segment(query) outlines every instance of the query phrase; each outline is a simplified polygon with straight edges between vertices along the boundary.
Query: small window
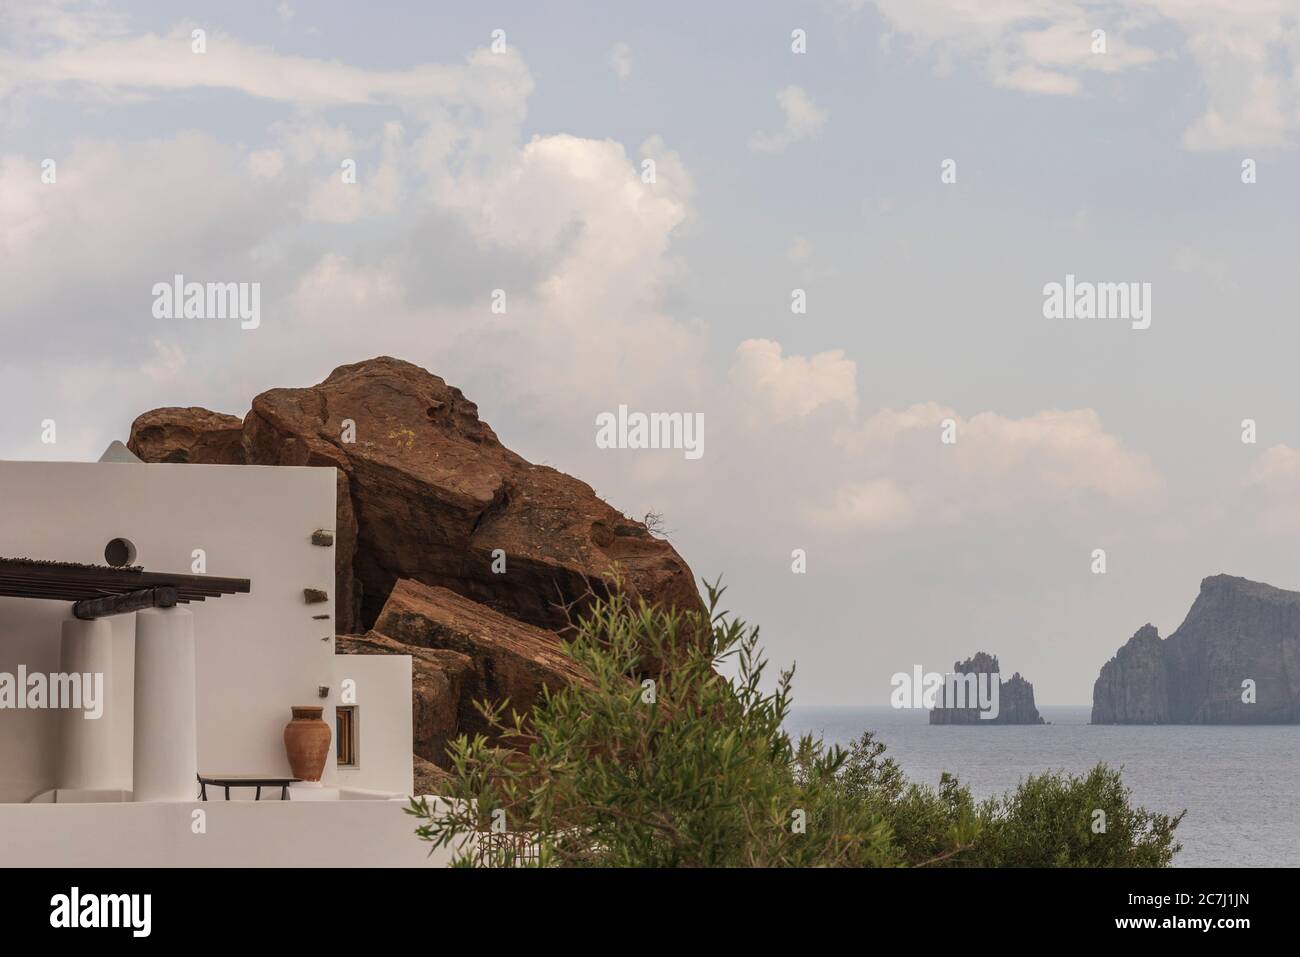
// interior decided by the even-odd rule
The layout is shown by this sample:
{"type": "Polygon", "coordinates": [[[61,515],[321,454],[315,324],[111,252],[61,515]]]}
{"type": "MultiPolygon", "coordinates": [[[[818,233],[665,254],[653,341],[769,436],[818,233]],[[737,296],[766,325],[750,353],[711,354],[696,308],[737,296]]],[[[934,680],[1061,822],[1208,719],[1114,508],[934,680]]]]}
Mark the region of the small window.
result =
{"type": "Polygon", "coordinates": [[[106,546],[104,552],[105,561],[110,566],[119,568],[134,565],[136,560],[137,554],[136,548],[130,540],[123,538],[114,538],[106,546]]]}
{"type": "Polygon", "coordinates": [[[358,765],[357,732],[357,715],[355,706],[338,706],[336,710],[336,751],[337,763],[339,767],[354,767],[358,765]]]}

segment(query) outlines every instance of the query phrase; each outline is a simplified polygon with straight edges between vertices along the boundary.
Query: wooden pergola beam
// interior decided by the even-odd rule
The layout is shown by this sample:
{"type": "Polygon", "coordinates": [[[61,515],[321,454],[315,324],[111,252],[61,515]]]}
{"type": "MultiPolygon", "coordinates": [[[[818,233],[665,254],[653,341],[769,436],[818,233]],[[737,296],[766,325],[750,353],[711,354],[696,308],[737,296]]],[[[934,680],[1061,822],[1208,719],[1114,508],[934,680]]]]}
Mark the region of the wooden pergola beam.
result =
{"type": "MultiPolygon", "coordinates": [[[[101,586],[81,586],[64,583],[50,583],[32,582],[19,579],[0,578],[0,597],[21,597],[54,600],[77,601],[90,598],[128,594],[131,590],[121,589],[107,589],[101,586]]],[[[200,592],[192,589],[177,587],[178,602],[202,601],[209,597],[220,597],[220,592],[200,592]]],[[[138,591],[146,589],[134,589],[138,591]]]]}
{"type": "Polygon", "coordinates": [[[162,589],[170,589],[177,603],[199,602],[225,595],[251,592],[250,580],[210,576],[148,572],[138,568],[119,568],[69,563],[0,558],[0,597],[16,597],[77,602],[88,602],[162,589]]]}
{"type": "Polygon", "coordinates": [[[115,615],[131,613],[147,608],[172,608],[178,603],[178,596],[175,587],[163,586],[122,594],[81,600],[74,603],[72,611],[75,618],[83,620],[92,620],[115,615]]]}

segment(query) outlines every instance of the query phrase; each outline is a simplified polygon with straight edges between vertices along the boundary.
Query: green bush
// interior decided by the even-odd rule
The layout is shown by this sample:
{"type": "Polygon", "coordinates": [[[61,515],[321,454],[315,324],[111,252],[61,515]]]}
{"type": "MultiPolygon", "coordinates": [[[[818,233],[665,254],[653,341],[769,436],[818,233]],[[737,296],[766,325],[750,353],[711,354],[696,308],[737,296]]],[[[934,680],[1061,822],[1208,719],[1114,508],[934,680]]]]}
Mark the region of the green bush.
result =
{"type": "Polygon", "coordinates": [[[852,744],[840,778],[846,790],[882,815],[890,825],[894,845],[904,863],[915,866],[1054,867],[1167,867],[1181,847],[1172,837],[1185,812],[1171,817],[1131,806],[1131,792],[1122,783],[1120,772],[1101,763],[1082,776],[1053,771],[1027,777],[1013,792],[976,804],[969,791],[948,774],[942,776],[938,790],[907,782],[894,760],[882,756],[886,748],[868,731],[852,744]]]}
{"type": "Polygon", "coordinates": [[[1081,779],[1051,773],[1026,780],[1013,794],[976,805],[967,789],[946,774],[937,790],[910,783],[869,732],[845,750],[807,736],[794,743],[782,727],[789,713],[792,671],[781,672],[771,693],[760,689],[767,664],[759,652],[759,631],[717,609],[722,589],[709,585],[709,620],[632,602],[621,593],[595,602],[577,626],[567,651],[591,678],[545,695],[526,716],[511,712],[506,702],[480,706],[495,734],[458,739],[449,746],[453,775],[439,806],[415,799],[407,811],[421,820],[416,834],[436,847],[455,847],[458,864],[500,866],[526,861],[546,866],[1162,866],[1179,850],[1171,838],[1181,816],[1171,818],[1132,808],[1117,773],[1100,766],[1081,779]],[[1106,811],[1106,832],[1092,832],[1093,811],[1106,811]],[[720,678],[718,667],[734,666],[736,678],[720,678]]]}
{"type": "Polygon", "coordinates": [[[1130,804],[1131,792],[1123,785],[1119,771],[1100,764],[1082,777],[1051,772],[1028,777],[1012,794],[987,802],[984,808],[985,826],[973,850],[972,862],[985,866],[1073,867],[1166,867],[1182,845],[1174,843],[1173,834],[1185,811],[1175,816],[1156,814],[1130,804]]]}

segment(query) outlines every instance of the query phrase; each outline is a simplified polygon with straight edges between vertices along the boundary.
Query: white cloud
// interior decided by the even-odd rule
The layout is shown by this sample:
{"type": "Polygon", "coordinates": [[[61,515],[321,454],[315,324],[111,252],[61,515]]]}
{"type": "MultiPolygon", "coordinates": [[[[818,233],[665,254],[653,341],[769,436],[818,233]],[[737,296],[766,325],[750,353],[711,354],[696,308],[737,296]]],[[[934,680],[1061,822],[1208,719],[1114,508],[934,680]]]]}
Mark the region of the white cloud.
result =
{"type": "MultiPolygon", "coordinates": [[[[402,194],[407,152],[403,126],[398,121],[386,123],[374,143],[354,144],[348,135],[348,146],[320,157],[334,167],[329,173],[316,181],[304,210],[307,220],[336,223],[352,223],[364,218],[387,215],[396,211],[402,194]],[[359,151],[373,148],[378,149],[378,156],[369,164],[359,151]],[[344,163],[351,163],[347,171],[350,175],[345,179],[344,163]]],[[[408,179],[412,171],[405,169],[408,179]]]]}
{"type": "MultiPolygon", "coordinates": [[[[44,187],[34,157],[0,156],[0,272],[9,300],[33,329],[51,327],[89,302],[127,304],[129,315],[105,325],[91,312],[79,321],[92,333],[112,327],[112,347],[149,355],[140,377],[124,389],[96,354],[60,356],[63,367],[98,371],[64,381],[59,401],[75,409],[78,380],[118,390],[122,410],[80,401],[120,429],[145,406],[183,400],[239,409],[251,393],[272,384],[314,381],[336,363],[388,351],[427,365],[474,393],[485,382],[497,406],[523,406],[555,427],[624,401],[650,408],[710,408],[739,427],[710,439],[727,468],[765,468],[767,494],[788,494],[838,510],[833,530],[940,527],[1059,507],[1085,496],[1122,505],[1147,497],[1162,482],[1145,458],[1123,447],[1089,410],[1008,419],[988,412],[965,419],[934,403],[858,416],[857,364],[840,349],[789,355],[776,340],[753,338],[739,343],[726,380],[708,372],[706,329],[667,310],[663,297],[682,267],[671,252],[675,234],[691,217],[693,186],[684,162],[658,135],[647,138],[633,159],[621,144],[558,133],[520,139],[532,78],[522,60],[472,54],[461,67],[418,66],[399,73],[379,73],[272,54],[226,41],[247,69],[210,71],[204,81],[310,108],[330,102],[381,102],[389,117],[374,134],[360,135],[315,109],[270,124],[266,143],[236,148],[195,133],[131,144],[86,140],[61,160],[59,185],[44,187]],[[204,279],[265,280],[262,328],[255,333],[150,322],[147,289],[177,271],[204,279]],[[293,242],[296,231],[318,222],[383,226],[376,239],[323,250],[293,242]],[[959,446],[940,446],[937,423],[947,415],[958,419],[959,446]],[[507,291],[508,311],[495,317],[487,305],[495,287],[507,291]],[[358,184],[341,184],[339,162],[357,159],[358,184]],[[656,182],[642,182],[639,158],[655,159],[656,182]],[[131,223],[131,242],[113,240],[121,223],[131,223]]],[[[77,83],[100,89],[130,84],[145,96],[194,84],[187,58],[132,74],[124,60],[161,41],[148,37],[89,43],[93,55],[75,69],[77,83]]],[[[793,86],[780,94],[786,129],[755,147],[780,149],[821,129],[827,113],[793,86]]],[[[73,61],[57,51],[23,61],[15,74],[23,84],[71,74],[73,61]]],[[[796,238],[788,255],[802,269],[811,261],[811,244],[796,238]]]]}
{"type": "Polygon", "coordinates": [[[1279,443],[1269,448],[1250,463],[1243,485],[1244,489],[1253,496],[1259,523],[1267,532],[1292,534],[1300,529],[1300,450],[1279,443]]]}
{"type": "Polygon", "coordinates": [[[1156,17],[1139,3],[1126,8],[1118,3],[1086,4],[1081,0],[989,0],[977,3],[966,0],[872,0],[894,35],[904,37],[917,51],[934,56],[940,69],[946,72],[955,58],[973,60],[994,84],[1024,92],[1054,95],[1073,95],[1082,91],[1082,76],[1087,73],[1116,73],[1150,65],[1158,59],[1157,52],[1132,38],[1156,17]],[[1105,53],[1093,53],[1093,30],[1106,30],[1105,53]]]}
{"type": "Polygon", "coordinates": [[[752,135],[749,141],[750,149],[757,152],[780,152],[796,142],[815,136],[821,131],[830,115],[830,111],[817,105],[811,96],[799,86],[791,85],[778,92],[776,98],[785,120],[782,130],[771,134],[759,132],[752,135]]]}
{"type": "Polygon", "coordinates": [[[625,42],[620,41],[613,46],[609,52],[608,59],[610,67],[621,82],[625,82],[630,77],[632,70],[632,54],[631,47],[625,42]]]}
{"type": "Polygon", "coordinates": [[[764,476],[760,488],[754,488],[732,476],[727,495],[734,508],[772,515],[765,503],[775,499],[788,504],[780,525],[791,533],[811,525],[829,539],[857,536],[863,529],[884,535],[940,530],[1027,527],[1076,521],[1094,530],[1156,511],[1164,499],[1165,480],[1146,455],[1125,446],[1092,409],[1048,410],[1017,418],[990,412],[966,415],[936,401],[860,413],[856,363],[838,349],[809,355],[787,355],[777,341],[754,339],[740,343],[729,379],[729,410],[722,419],[743,427],[724,441],[740,455],[739,472],[764,476]],[[956,426],[956,444],[941,442],[943,423],[950,418],[956,426]]]}
{"type": "Polygon", "coordinates": [[[178,28],[165,35],[87,37],[47,53],[25,56],[0,52],[0,88],[71,86],[99,98],[125,93],[155,95],[161,92],[203,88],[233,89],[252,97],[315,107],[350,105],[394,105],[410,108],[442,109],[451,106],[508,114],[521,107],[532,89],[532,79],[520,56],[512,49],[499,55],[480,49],[464,65],[420,65],[404,70],[371,70],[330,61],[281,54],[214,30],[208,33],[206,54],[193,53],[189,28],[178,28]]]}
{"type": "Polygon", "coordinates": [[[824,522],[855,530],[868,529],[876,531],[896,531],[905,529],[917,519],[918,501],[889,476],[861,481],[851,481],[841,486],[834,497],[832,509],[820,515],[824,522]]]}
{"type": "Polygon", "coordinates": [[[284,167],[284,157],[281,150],[272,148],[273,149],[258,150],[249,154],[247,162],[248,168],[252,175],[258,178],[274,178],[280,175],[284,167]]]}
{"type": "MultiPolygon", "coordinates": [[[[782,523],[822,519],[826,534],[851,535],[864,528],[891,533],[1038,517],[1083,499],[1124,506],[1149,499],[1162,482],[1145,457],[1126,449],[1088,409],[1011,419],[989,413],[966,418],[934,403],[859,415],[857,363],[838,348],[792,355],[770,338],[741,341],[725,380],[708,371],[706,328],[672,314],[664,295],[682,267],[671,252],[675,234],[690,220],[693,186],[684,162],[658,135],[647,138],[633,157],[618,143],[556,133],[522,140],[520,132],[532,79],[521,60],[504,69],[473,54],[462,68],[415,67],[403,76],[457,76],[449,91],[390,103],[377,133],[360,134],[318,111],[293,114],[267,127],[267,142],[237,149],[196,133],[131,144],[86,140],[61,161],[59,185],[42,187],[35,157],[0,156],[0,278],[33,329],[52,328],[88,301],[131,304],[132,316],[105,324],[89,313],[85,329],[112,328],[114,348],[149,357],[131,380],[96,355],[60,355],[60,366],[83,374],[61,378],[49,401],[92,455],[145,407],[182,401],[240,410],[251,394],[270,385],[315,381],[337,363],[388,351],[418,361],[500,408],[524,409],[577,447],[592,413],[625,402],[647,408],[710,409],[710,458],[725,476],[764,473],[762,485],[726,480],[707,499],[697,471],[688,478],[701,499],[764,508],[765,496],[802,503],[782,523]],[[177,271],[223,280],[264,279],[263,327],[254,333],[149,322],[147,287],[177,271]],[[367,241],[322,248],[293,241],[303,227],[322,222],[383,227],[367,241]],[[958,418],[959,445],[939,445],[939,420],[958,418]],[[337,174],[342,157],[358,159],[358,184],[345,187],[337,174]],[[508,312],[496,317],[487,307],[492,288],[507,290],[508,312]],[[656,182],[641,181],[639,159],[655,159],[656,182]],[[107,424],[108,435],[74,425],[89,416],[107,424]],[[114,396],[116,404],[88,402],[88,386],[114,396]],[[131,242],[113,241],[120,223],[131,223],[131,242]]],[[[286,57],[281,72],[262,62],[264,78],[221,77],[252,96],[303,92],[309,107],[333,86],[337,64],[303,65],[286,57]]],[[[783,97],[787,129],[765,145],[794,142],[820,129],[826,114],[800,91],[783,97]]],[[[685,480],[667,460],[637,464],[661,491],[685,480]]],[[[363,72],[352,95],[391,89],[391,75],[363,72]]],[[[121,81],[117,66],[83,70],[86,84],[121,81]]],[[[788,255],[802,269],[811,261],[811,244],[796,238],[788,255]]],[[[168,75],[138,91],[153,96],[182,82],[168,75]]],[[[30,362],[19,382],[50,372],[41,362],[30,362]]]]}
{"type": "Polygon", "coordinates": [[[806,416],[823,406],[838,405],[852,411],[857,406],[856,364],[840,350],[827,351],[810,356],[784,355],[781,343],[763,339],[750,339],[740,343],[736,351],[736,360],[731,371],[731,382],[739,394],[737,398],[766,421],[777,423],[806,416]]]}
{"type": "MultiPolygon", "coordinates": [[[[38,159],[19,155],[0,156],[0,288],[6,290],[2,309],[8,332],[17,334],[25,325],[77,330],[92,343],[107,335],[112,324],[119,339],[139,327],[134,319],[149,316],[150,285],[177,272],[212,267],[229,268],[246,257],[248,245],[288,220],[290,192],[249,174],[249,156],[203,133],[182,133],[169,140],[129,142],[82,140],[58,160],[56,184],[42,183],[38,159]]],[[[28,347],[16,338],[8,351],[20,354],[28,347]]]]}
{"type": "MultiPolygon", "coordinates": [[[[147,98],[206,84],[283,102],[294,111],[266,127],[267,142],[235,147],[197,132],[138,142],[83,141],[60,161],[57,186],[41,185],[39,158],[0,154],[0,284],[7,290],[0,316],[8,334],[55,328],[70,345],[57,357],[64,368],[112,354],[154,353],[143,381],[158,383],[188,355],[189,384],[149,400],[122,392],[117,405],[86,401],[78,414],[97,418],[118,434],[141,408],[220,393],[218,405],[236,407],[261,388],[290,381],[314,381],[338,363],[388,351],[451,375],[469,390],[490,382],[501,403],[523,402],[533,415],[575,415],[575,402],[664,401],[665,394],[698,394],[702,384],[703,328],[665,312],[662,295],[679,266],[670,254],[671,234],[690,217],[691,180],[682,159],[658,135],[647,138],[637,153],[656,162],[656,182],[644,183],[636,160],[619,143],[554,133],[522,142],[520,131],[533,79],[518,54],[471,54],[461,66],[424,65],[387,73],[279,55],[210,32],[206,65],[174,37],[114,37],[0,61],[0,73],[25,88],[49,92],[51,83],[96,96],[126,89],[147,98]],[[263,326],[254,334],[204,324],[162,325],[149,314],[151,285],[180,271],[193,280],[262,281],[263,326]],[[360,134],[328,117],[326,107],[367,102],[388,119],[375,134],[360,134]],[[303,229],[321,222],[359,228],[322,248],[303,229]],[[507,290],[508,314],[493,317],[487,304],[493,288],[507,290]],[[357,184],[344,184],[339,174],[344,157],[357,160],[357,184]]],[[[34,371],[51,356],[42,340],[30,335],[8,353],[34,371]]]]}
{"type": "MultiPolygon", "coordinates": [[[[958,60],[970,62],[994,85],[1035,94],[1073,96],[1087,93],[1089,75],[1133,73],[1175,56],[1188,59],[1199,72],[1206,96],[1204,111],[1186,130],[1182,145],[1193,150],[1294,147],[1300,130],[1300,37],[1293,0],[1123,0],[872,0],[890,31],[889,40],[903,39],[916,51],[932,57],[937,70],[946,74],[958,60]],[[1092,31],[1106,30],[1106,53],[1092,53],[1092,31]]],[[[867,0],[842,0],[842,6],[855,11],[864,7],[867,0]]]]}
{"type": "Polygon", "coordinates": [[[44,47],[52,43],[78,45],[106,37],[122,35],[126,32],[127,15],[98,4],[87,6],[72,0],[7,0],[0,7],[0,34],[11,48],[44,47]]]}
{"type": "Polygon", "coordinates": [[[836,441],[845,454],[837,474],[853,476],[842,483],[822,517],[829,522],[855,521],[873,528],[962,526],[1015,515],[1034,516],[1079,507],[1149,507],[1155,503],[1166,484],[1147,456],[1126,448],[1118,438],[1106,431],[1094,410],[1046,411],[1016,420],[988,411],[964,418],[951,408],[931,402],[896,410],[881,410],[837,434],[836,441]],[[941,443],[941,424],[949,418],[955,423],[957,442],[941,443]]]}

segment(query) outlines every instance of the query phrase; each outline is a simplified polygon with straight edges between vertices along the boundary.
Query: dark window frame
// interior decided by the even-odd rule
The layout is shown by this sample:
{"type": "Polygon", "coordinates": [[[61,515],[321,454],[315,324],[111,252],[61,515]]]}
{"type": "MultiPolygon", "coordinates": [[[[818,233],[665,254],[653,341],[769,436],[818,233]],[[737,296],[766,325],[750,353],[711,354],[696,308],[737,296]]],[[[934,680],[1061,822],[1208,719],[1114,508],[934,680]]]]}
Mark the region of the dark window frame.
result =
{"type": "Polygon", "coordinates": [[[354,768],[359,766],[358,727],[358,714],[356,705],[336,706],[336,752],[337,766],[341,768],[354,768]]]}

